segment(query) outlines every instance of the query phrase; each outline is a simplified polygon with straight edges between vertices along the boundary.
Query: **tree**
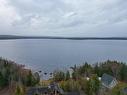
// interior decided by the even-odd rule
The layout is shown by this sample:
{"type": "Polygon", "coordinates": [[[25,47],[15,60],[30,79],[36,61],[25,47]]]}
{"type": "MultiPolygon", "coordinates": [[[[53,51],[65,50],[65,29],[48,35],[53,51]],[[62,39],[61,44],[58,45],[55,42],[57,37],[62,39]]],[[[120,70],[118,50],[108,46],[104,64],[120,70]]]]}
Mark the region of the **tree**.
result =
{"type": "Polygon", "coordinates": [[[35,86],[38,82],[36,79],[33,75],[31,71],[29,71],[29,73],[26,78],[25,80],[26,82],[25,81],[26,84],[24,85],[29,86],[35,86]]]}
{"type": "Polygon", "coordinates": [[[3,87],[7,85],[7,82],[1,73],[0,74],[0,87],[3,87]]]}
{"type": "Polygon", "coordinates": [[[97,63],[94,68],[94,73],[98,75],[98,76],[102,76],[103,72],[102,73],[101,69],[97,63]]]}
{"type": "Polygon", "coordinates": [[[69,80],[70,78],[70,74],[68,70],[66,73],[66,80],[69,80]]]}
{"type": "Polygon", "coordinates": [[[58,81],[56,82],[61,81],[66,79],[66,76],[64,72],[60,71],[55,71],[53,76],[55,77],[53,77],[54,81],[58,81]]]}
{"type": "Polygon", "coordinates": [[[124,64],[121,68],[119,73],[120,77],[120,80],[125,81],[127,82],[127,66],[124,64]]]}
{"type": "Polygon", "coordinates": [[[99,81],[97,76],[96,75],[94,76],[88,81],[87,85],[87,89],[86,94],[91,95],[98,95],[98,94],[100,87],[100,81],[99,81]]]}
{"type": "Polygon", "coordinates": [[[94,91],[96,95],[98,95],[98,94],[100,87],[100,82],[97,76],[95,76],[97,75],[93,76],[94,84],[94,91]]]}
{"type": "Polygon", "coordinates": [[[38,72],[35,72],[33,76],[35,81],[36,81],[36,83],[37,85],[40,81],[40,76],[38,72]]]}
{"type": "Polygon", "coordinates": [[[81,84],[80,86],[79,81],[72,80],[68,80],[66,81],[62,81],[61,80],[60,85],[63,90],[68,92],[73,91],[81,91],[81,84]]]}
{"type": "Polygon", "coordinates": [[[20,85],[18,85],[16,86],[15,95],[24,95],[25,93],[24,94],[25,90],[24,92],[24,87],[20,85]]]}
{"type": "Polygon", "coordinates": [[[85,76],[83,75],[87,76],[90,76],[92,69],[91,65],[86,62],[84,62],[86,63],[82,65],[84,66],[80,66],[78,70],[79,74],[85,76]]]}

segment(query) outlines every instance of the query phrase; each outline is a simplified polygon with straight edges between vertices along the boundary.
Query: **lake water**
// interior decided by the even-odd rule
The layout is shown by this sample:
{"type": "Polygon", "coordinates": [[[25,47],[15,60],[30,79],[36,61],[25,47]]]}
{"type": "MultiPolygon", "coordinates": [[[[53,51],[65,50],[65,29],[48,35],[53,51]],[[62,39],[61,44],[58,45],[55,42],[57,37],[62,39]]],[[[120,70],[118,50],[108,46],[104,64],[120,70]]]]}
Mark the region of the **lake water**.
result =
{"type": "Polygon", "coordinates": [[[92,64],[93,63],[95,63],[99,61],[104,61],[109,59],[114,60],[122,61],[127,62],[127,41],[111,40],[105,40],[107,41],[101,40],[70,40],[46,39],[30,39],[25,40],[21,39],[23,40],[0,40],[0,56],[15,61],[20,64],[25,64],[27,68],[28,67],[32,68],[34,70],[41,70],[46,72],[50,72],[56,69],[66,69],[76,64],[79,65],[86,61],[92,64]]]}

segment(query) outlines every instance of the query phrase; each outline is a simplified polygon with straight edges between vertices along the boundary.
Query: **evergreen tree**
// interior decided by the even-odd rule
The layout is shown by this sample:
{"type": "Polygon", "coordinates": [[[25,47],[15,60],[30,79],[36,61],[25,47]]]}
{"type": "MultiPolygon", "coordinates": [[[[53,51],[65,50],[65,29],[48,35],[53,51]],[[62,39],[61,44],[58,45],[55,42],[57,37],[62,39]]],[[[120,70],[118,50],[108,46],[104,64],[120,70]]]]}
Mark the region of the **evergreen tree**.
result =
{"type": "Polygon", "coordinates": [[[20,85],[18,85],[16,86],[15,95],[24,95],[25,93],[24,94],[25,90],[24,92],[24,87],[20,85]]]}
{"type": "Polygon", "coordinates": [[[68,70],[66,73],[66,80],[69,80],[70,78],[70,74],[68,70]]]}
{"type": "Polygon", "coordinates": [[[122,81],[126,81],[127,83],[127,65],[124,64],[121,68],[119,74],[120,78],[122,81]]]}
{"type": "Polygon", "coordinates": [[[66,79],[66,76],[64,72],[60,71],[55,71],[54,74],[54,81],[61,81],[66,79]]]}

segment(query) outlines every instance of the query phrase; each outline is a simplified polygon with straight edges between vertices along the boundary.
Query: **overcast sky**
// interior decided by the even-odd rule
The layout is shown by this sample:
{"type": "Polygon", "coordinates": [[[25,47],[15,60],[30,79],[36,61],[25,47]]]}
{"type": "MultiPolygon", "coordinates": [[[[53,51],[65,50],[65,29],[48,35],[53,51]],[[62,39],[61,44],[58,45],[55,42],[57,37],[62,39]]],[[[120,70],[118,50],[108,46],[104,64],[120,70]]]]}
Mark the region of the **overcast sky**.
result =
{"type": "Polygon", "coordinates": [[[39,35],[46,36],[44,35],[51,36],[102,36],[127,36],[127,0],[0,0],[0,35],[8,35],[12,34],[19,35],[39,35]]]}

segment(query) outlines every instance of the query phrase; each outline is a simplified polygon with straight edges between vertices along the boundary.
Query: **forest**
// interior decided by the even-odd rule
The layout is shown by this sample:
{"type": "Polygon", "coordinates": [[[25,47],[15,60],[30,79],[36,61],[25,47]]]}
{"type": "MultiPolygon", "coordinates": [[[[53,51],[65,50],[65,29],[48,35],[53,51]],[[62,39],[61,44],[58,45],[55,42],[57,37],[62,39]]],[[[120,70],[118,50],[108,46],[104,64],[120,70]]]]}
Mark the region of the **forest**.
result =
{"type": "MultiPolygon", "coordinates": [[[[127,64],[123,62],[122,62],[107,60],[108,61],[91,64],[86,62],[79,66],[75,65],[68,70],[67,71],[57,70],[53,72],[53,77],[46,81],[49,81],[49,85],[51,81],[52,82],[58,83],[61,89],[63,89],[64,92],[78,92],[83,93],[79,95],[125,95],[120,93],[122,89],[127,87],[127,64]],[[103,74],[107,74],[115,78],[118,82],[118,84],[111,89],[108,89],[104,90],[103,86],[102,88],[102,83],[100,79],[103,75],[103,74]]],[[[15,62],[2,58],[0,58],[0,90],[4,89],[4,88],[8,87],[12,90],[13,94],[11,95],[25,95],[27,88],[32,87],[38,87],[42,86],[43,87],[41,84],[43,80],[41,80],[38,72],[34,72],[34,74],[30,69],[26,69],[24,65],[18,64],[15,63],[15,62]]],[[[48,87],[48,84],[47,85],[48,87]]]]}
{"type": "Polygon", "coordinates": [[[59,82],[60,85],[63,90],[64,88],[64,91],[76,91],[84,93],[82,94],[91,95],[125,95],[120,93],[121,89],[127,87],[127,64],[122,62],[107,60],[107,61],[94,64],[90,64],[86,62],[82,65],[80,66],[75,66],[69,68],[72,69],[72,76],[70,76],[69,71],[65,72],[61,71],[55,71],[54,74],[54,81],[59,82]],[[106,91],[102,91],[102,85],[100,80],[98,79],[101,78],[103,74],[108,74],[114,77],[118,82],[118,83],[113,89],[107,90],[106,88],[106,91]]]}
{"type": "Polygon", "coordinates": [[[16,64],[15,62],[2,58],[0,58],[0,90],[7,87],[11,88],[12,92],[15,92],[15,95],[20,95],[17,93],[24,93],[25,87],[27,87],[34,86],[40,82],[40,78],[38,73],[36,72],[37,73],[33,73],[30,69],[26,69],[24,65],[16,64]]]}

